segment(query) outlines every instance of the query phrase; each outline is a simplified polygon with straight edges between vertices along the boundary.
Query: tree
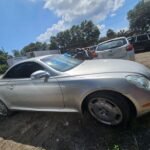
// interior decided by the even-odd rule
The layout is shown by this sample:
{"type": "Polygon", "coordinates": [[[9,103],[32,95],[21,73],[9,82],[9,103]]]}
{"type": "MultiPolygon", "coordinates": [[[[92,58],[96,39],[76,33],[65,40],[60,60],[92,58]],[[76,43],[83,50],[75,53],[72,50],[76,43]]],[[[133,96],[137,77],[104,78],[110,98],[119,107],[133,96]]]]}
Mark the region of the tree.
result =
{"type": "Polygon", "coordinates": [[[6,73],[4,72],[8,69],[8,65],[7,64],[3,64],[1,65],[0,66],[0,74],[6,73]]]}
{"type": "Polygon", "coordinates": [[[57,42],[57,40],[55,36],[52,36],[50,40],[50,42],[49,49],[52,50],[58,49],[57,42]]]}
{"type": "Polygon", "coordinates": [[[81,30],[83,34],[83,38],[84,44],[83,42],[84,46],[88,46],[95,45],[97,42],[99,38],[100,32],[98,28],[96,28],[98,27],[94,25],[92,21],[85,21],[81,23],[81,30]]]}
{"type": "Polygon", "coordinates": [[[0,65],[5,64],[7,64],[7,58],[8,54],[7,51],[6,53],[4,49],[0,49],[0,65]]]}
{"type": "Polygon", "coordinates": [[[4,55],[0,55],[0,65],[5,64],[7,63],[7,59],[4,55]]]}
{"type": "Polygon", "coordinates": [[[148,31],[148,30],[150,27],[150,1],[146,2],[142,1],[140,1],[133,9],[128,12],[128,16],[129,24],[131,30],[135,32],[133,33],[142,33],[148,31]]]}
{"type": "Polygon", "coordinates": [[[109,39],[112,38],[116,37],[116,34],[112,29],[108,29],[106,34],[109,39]]]}
{"type": "Polygon", "coordinates": [[[70,33],[70,40],[71,38],[70,43],[70,48],[73,48],[82,47],[83,41],[84,43],[84,39],[83,32],[81,30],[80,26],[78,25],[74,25],[74,27],[73,25],[69,31],[70,33]]]}
{"type": "Polygon", "coordinates": [[[26,46],[21,50],[21,54],[24,55],[28,52],[39,51],[47,50],[49,46],[47,43],[35,42],[37,43],[31,43],[26,46]]]}
{"type": "Polygon", "coordinates": [[[0,50],[0,55],[2,55],[6,57],[7,57],[8,53],[6,52],[5,51],[2,47],[0,50]]]}
{"type": "Polygon", "coordinates": [[[49,45],[48,44],[44,42],[45,43],[41,43],[41,49],[44,50],[48,50],[49,45]]]}
{"type": "Polygon", "coordinates": [[[117,37],[124,37],[122,36],[127,37],[128,35],[128,31],[125,30],[121,30],[117,33],[117,37]]]}
{"type": "Polygon", "coordinates": [[[50,42],[50,49],[55,49],[60,48],[62,50],[75,48],[80,47],[85,47],[93,45],[97,43],[99,38],[100,32],[96,25],[94,25],[92,21],[88,21],[84,20],[80,25],[74,25],[69,29],[62,32],[60,32],[55,36],[51,37],[50,42]]]}
{"type": "Polygon", "coordinates": [[[4,49],[0,49],[0,74],[2,74],[6,71],[8,67],[7,62],[7,58],[8,54],[7,51],[6,53],[4,49]]]}
{"type": "Polygon", "coordinates": [[[20,57],[21,55],[20,51],[18,50],[12,50],[14,58],[15,57],[20,57]]]}

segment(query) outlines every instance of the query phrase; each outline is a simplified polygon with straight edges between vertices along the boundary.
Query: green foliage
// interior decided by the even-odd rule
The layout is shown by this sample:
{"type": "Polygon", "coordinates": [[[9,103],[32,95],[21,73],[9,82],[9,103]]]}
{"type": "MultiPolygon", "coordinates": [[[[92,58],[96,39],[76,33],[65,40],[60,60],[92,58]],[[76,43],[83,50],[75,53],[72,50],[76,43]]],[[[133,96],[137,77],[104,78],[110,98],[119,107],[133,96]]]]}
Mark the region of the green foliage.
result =
{"type": "Polygon", "coordinates": [[[35,42],[37,43],[31,43],[23,48],[20,53],[23,55],[25,55],[25,53],[35,51],[41,51],[49,49],[48,48],[48,44],[39,42],[35,42]]]}
{"type": "Polygon", "coordinates": [[[0,66],[2,64],[6,64],[7,63],[7,59],[6,56],[2,55],[0,55],[0,66]]]}
{"type": "Polygon", "coordinates": [[[55,36],[51,37],[50,43],[50,49],[55,49],[59,48],[63,50],[68,49],[70,49],[80,47],[85,47],[90,46],[96,44],[99,38],[100,32],[96,25],[94,25],[92,21],[84,21],[79,25],[75,25],[71,27],[71,29],[63,31],[64,32],[60,32],[55,36]]]}
{"type": "Polygon", "coordinates": [[[119,146],[118,145],[114,145],[113,149],[111,150],[120,150],[119,146]]]}
{"type": "Polygon", "coordinates": [[[128,31],[122,30],[121,30],[117,33],[117,37],[127,37],[128,35],[128,31]]]}
{"type": "Polygon", "coordinates": [[[7,52],[6,53],[4,49],[0,49],[0,55],[2,55],[6,57],[7,57],[8,53],[7,52]]]}
{"type": "Polygon", "coordinates": [[[23,48],[19,54],[19,52],[15,50],[14,52],[14,56],[24,55],[28,52],[45,50],[49,49],[52,50],[59,49],[63,50],[75,48],[80,47],[85,47],[97,44],[99,38],[100,32],[97,26],[92,23],[94,22],[90,21],[84,21],[79,25],[75,25],[71,27],[71,29],[60,32],[55,36],[50,37],[50,43],[52,44],[40,43],[42,42],[31,43],[23,48]]]}
{"type": "Polygon", "coordinates": [[[2,49],[0,49],[0,74],[2,74],[6,71],[8,67],[7,62],[7,53],[2,49]]]}
{"type": "Polygon", "coordinates": [[[142,33],[148,31],[149,28],[150,30],[150,1],[144,3],[144,1],[140,1],[133,9],[128,12],[128,17],[130,28],[130,29],[136,33],[139,33],[137,34],[142,33]]]}
{"type": "Polygon", "coordinates": [[[57,40],[55,36],[52,36],[50,42],[51,43],[49,47],[50,50],[53,50],[58,49],[57,42],[57,40]]]}
{"type": "Polygon", "coordinates": [[[107,150],[120,150],[120,149],[119,145],[115,145],[110,149],[107,150]]]}
{"type": "Polygon", "coordinates": [[[112,29],[108,29],[107,32],[107,36],[101,37],[99,41],[100,44],[100,42],[104,42],[104,41],[119,37],[128,37],[133,35],[134,33],[128,30],[121,30],[117,32],[113,31],[112,29]]]}
{"type": "Polygon", "coordinates": [[[14,58],[15,57],[20,57],[21,55],[20,51],[18,50],[12,50],[14,58]]]}
{"type": "Polygon", "coordinates": [[[2,74],[8,69],[8,65],[7,64],[3,64],[1,65],[0,66],[0,74],[2,74]]]}
{"type": "Polygon", "coordinates": [[[116,33],[111,29],[108,29],[107,33],[106,33],[108,38],[115,38],[116,37],[116,33]]]}
{"type": "Polygon", "coordinates": [[[108,29],[106,33],[106,36],[100,38],[98,42],[100,43],[105,41],[109,40],[118,36],[118,33],[117,33],[111,29],[108,29]]]}

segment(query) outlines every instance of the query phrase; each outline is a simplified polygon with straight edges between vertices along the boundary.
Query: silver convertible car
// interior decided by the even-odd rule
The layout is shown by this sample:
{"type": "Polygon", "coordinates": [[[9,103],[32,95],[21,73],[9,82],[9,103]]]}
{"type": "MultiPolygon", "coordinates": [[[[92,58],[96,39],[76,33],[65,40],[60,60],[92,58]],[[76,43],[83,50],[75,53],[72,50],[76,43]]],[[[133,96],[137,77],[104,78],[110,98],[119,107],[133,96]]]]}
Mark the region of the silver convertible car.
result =
{"type": "Polygon", "coordinates": [[[17,110],[38,111],[47,111],[70,112],[87,112],[100,122],[109,125],[116,125],[125,124],[133,118],[140,116],[150,111],[150,70],[142,65],[134,62],[123,60],[93,60],[81,61],[62,55],[52,55],[50,56],[45,56],[29,59],[15,65],[9,69],[0,79],[0,115],[6,116],[10,114],[10,112],[17,110]]]}

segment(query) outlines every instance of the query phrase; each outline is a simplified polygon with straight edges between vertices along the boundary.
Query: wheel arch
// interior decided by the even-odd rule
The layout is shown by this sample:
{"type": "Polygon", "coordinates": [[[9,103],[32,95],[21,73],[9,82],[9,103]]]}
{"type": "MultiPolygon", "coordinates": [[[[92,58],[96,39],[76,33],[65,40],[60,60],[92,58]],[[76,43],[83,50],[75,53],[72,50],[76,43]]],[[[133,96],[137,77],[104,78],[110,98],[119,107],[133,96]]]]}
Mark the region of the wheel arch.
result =
{"type": "Polygon", "coordinates": [[[9,109],[10,109],[9,104],[0,97],[0,101],[9,109]]]}
{"type": "Polygon", "coordinates": [[[134,103],[126,96],[121,93],[115,91],[109,90],[97,90],[99,91],[95,91],[87,95],[83,100],[81,104],[81,112],[83,113],[87,110],[87,106],[86,106],[88,98],[90,98],[88,97],[97,93],[104,93],[102,94],[106,93],[109,94],[107,93],[112,94],[113,94],[124,97],[129,105],[131,112],[131,117],[137,117],[138,113],[137,109],[134,103]]]}

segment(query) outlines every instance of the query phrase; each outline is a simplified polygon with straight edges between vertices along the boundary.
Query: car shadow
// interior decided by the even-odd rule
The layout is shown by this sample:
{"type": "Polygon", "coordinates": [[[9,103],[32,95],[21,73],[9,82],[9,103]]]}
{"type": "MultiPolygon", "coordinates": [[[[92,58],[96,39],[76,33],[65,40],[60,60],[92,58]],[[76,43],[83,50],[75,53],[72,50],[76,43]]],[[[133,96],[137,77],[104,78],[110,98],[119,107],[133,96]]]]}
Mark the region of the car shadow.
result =
{"type": "Polygon", "coordinates": [[[84,119],[80,114],[76,113],[55,113],[33,112],[19,112],[8,118],[0,118],[0,137],[6,140],[11,140],[15,142],[36,147],[40,147],[44,149],[52,150],[56,149],[57,150],[95,150],[99,149],[104,150],[112,149],[116,146],[121,148],[119,149],[136,150],[136,149],[145,150],[150,149],[150,145],[149,141],[150,137],[150,114],[142,117],[133,122],[131,126],[125,127],[119,127],[115,128],[105,126],[99,123],[90,117],[84,119]]]}

